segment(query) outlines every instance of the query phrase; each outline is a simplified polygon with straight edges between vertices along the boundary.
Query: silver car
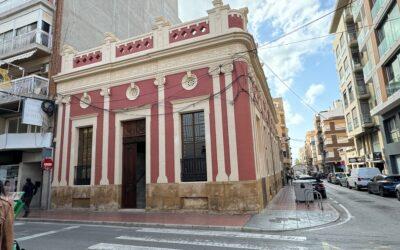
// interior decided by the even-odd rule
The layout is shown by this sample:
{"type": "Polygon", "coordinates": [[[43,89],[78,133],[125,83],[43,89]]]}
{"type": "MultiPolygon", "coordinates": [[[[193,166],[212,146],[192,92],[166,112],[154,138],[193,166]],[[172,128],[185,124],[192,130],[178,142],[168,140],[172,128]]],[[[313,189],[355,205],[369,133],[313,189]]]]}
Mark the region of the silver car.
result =
{"type": "Polygon", "coordinates": [[[399,183],[396,187],[396,195],[398,200],[400,201],[400,185],[399,183]]]}

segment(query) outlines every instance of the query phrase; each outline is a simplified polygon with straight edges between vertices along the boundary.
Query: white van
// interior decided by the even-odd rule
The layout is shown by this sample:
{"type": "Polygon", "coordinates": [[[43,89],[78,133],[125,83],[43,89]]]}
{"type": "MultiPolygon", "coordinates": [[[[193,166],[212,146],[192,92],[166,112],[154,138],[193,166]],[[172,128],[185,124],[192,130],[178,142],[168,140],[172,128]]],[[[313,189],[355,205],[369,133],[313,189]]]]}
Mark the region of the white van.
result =
{"type": "Polygon", "coordinates": [[[351,170],[351,174],[348,178],[347,180],[347,184],[348,188],[352,189],[353,188],[357,188],[358,191],[362,188],[367,188],[367,184],[370,180],[372,178],[377,175],[381,174],[380,170],[377,168],[356,168],[351,170]]]}

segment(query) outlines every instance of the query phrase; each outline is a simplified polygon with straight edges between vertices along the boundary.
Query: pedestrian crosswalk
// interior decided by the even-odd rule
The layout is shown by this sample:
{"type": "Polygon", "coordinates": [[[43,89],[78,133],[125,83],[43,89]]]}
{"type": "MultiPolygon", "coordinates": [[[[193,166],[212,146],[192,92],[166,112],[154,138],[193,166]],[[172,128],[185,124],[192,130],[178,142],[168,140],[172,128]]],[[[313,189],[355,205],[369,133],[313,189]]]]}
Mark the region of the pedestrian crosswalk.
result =
{"type": "Polygon", "coordinates": [[[297,245],[307,240],[306,237],[299,236],[281,235],[258,233],[237,232],[182,229],[152,228],[138,228],[129,235],[123,235],[115,237],[93,245],[88,248],[90,250],[134,250],[138,249],[149,250],[165,250],[188,249],[212,249],[216,248],[221,249],[269,249],[272,240],[286,245],[289,244],[293,247],[284,249],[306,249],[297,245]]]}

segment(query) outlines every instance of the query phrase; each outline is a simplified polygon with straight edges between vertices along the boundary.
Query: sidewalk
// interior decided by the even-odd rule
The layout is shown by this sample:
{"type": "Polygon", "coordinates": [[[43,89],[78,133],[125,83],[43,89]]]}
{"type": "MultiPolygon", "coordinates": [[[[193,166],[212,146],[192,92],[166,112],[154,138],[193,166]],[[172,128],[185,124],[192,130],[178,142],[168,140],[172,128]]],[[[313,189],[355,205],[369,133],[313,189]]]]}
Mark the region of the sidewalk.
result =
{"type": "Polygon", "coordinates": [[[54,210],[46,211],[40,210],[32,211],[29,218],[21,218],[18,220],[25,221],[56,222],[79,223],[104,224],[128,226],[157,227],[175,227],[206,229],[235,230],[252,231],[280,231],[300,229],[322,225],[336,221],[339,217],[338,212],[324,200],[324,210],[322,211],[318,208],[317,203],[311,203],[308,209],[304,203],[296,204],[294,200],[294,194],[293,187],[284,187],[261,214],[253,215],[241,215],[213,214],[189,212],[156,212],[134,211],[100,212],[76,210],[54,210]]]}
{"type": "Polygon", "coordinates": [[[300,203],[296,204],[293,186],[287,186],[283,188],[262,213],[253,216],[243,229],[247,230],[276,231],[282,231],[302,229],[324,225],[335,221],[339,219],[339,214],[325,199],[323,202],[323,210],[320,209],[317,202],[310,203],[308,208],[305,203],[300,203]]]}

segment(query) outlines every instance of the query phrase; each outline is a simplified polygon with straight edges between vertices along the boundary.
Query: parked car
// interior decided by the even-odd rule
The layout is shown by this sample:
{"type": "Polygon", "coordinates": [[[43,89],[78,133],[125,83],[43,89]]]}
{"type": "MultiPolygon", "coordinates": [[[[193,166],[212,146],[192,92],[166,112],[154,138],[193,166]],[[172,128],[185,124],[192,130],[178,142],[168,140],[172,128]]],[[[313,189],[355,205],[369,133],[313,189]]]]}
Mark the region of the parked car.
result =
{"type": "Polygon", "coordinates": [[[301,175],[296,179],[301,180],[311,180],[315,181],[313,183],[314,190],[319,192],[324,199],[327,198],[326,190],[322,180],[318,179],[308,175],[301,175]]]}
{"type": "Polygon", "coordinates": [[[340,175],[342,176],[338,178],[339,184],[340,186],[347,187],[347,180],[350,175],[349,173],[343,173],[343,175],[340,175]]]}
{"type": "Polygon", "coordinates": [[[347,187],[351,189],[356,188],[357,190],[361,190],[363,188],[367,188],[367,185],[371,178],[373,178],[373,177],[381,174],[380,170],[377,168],[369,168],[363,167],[365,168],[358,168],[352,169],[351,174],[347,179],[347,187]]]}
{"type": "Polygon", "coordinates": [[[367,187],[369,193],[379,194],[381,196],[392,195],[396,194],[396,186],[400,184],[400,175],[392,175],[388,176],[382,175],[378,175],[374,177],[368,183],[367,187]]]}
{"type": "Polygon", "coordinates": [[[399,183],[396,187],[396,195],[398,200],[400,201],[400,185],[399,183]]]}
{"type": "Polygon", "coordinates": [[[345,173],[339,172],[338,173],[334,173],[331,178],[331,183],[339,185],[340,183],[339,179],[343,177],[344,176],[346,176],[345,173]]]}

